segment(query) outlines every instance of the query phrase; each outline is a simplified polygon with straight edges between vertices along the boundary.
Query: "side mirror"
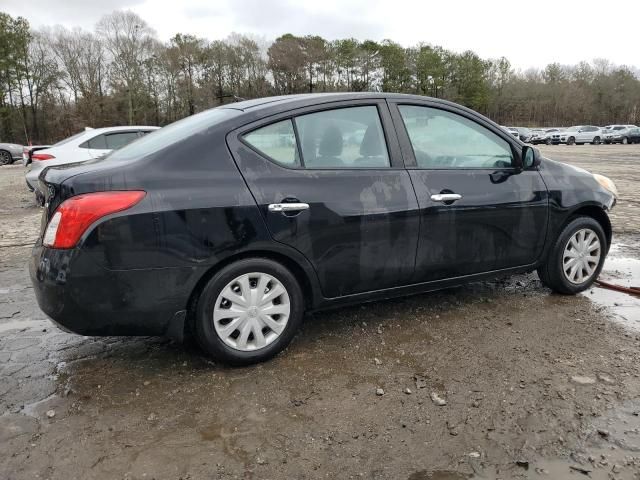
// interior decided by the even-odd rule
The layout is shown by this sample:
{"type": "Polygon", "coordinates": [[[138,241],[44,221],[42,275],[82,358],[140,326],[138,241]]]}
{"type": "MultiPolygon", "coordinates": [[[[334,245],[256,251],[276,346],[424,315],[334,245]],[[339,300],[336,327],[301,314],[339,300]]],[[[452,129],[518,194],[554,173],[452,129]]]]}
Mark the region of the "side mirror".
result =
{"type": "Polygon", "coordinates": [[[525,145],[522,150],[522,168],[527,169],[534,168],[539,166],[541,161],[541,155],[538,149],[528,145],[525,145]]]}

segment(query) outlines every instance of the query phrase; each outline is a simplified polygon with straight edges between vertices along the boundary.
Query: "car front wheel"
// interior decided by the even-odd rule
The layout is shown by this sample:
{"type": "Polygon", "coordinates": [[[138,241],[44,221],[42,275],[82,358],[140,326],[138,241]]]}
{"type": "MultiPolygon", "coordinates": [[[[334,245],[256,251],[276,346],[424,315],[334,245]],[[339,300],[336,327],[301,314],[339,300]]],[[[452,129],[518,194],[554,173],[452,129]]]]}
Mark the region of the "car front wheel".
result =
{"type": "Polygon", "coordinates": [[[274,356],[286,347],[292,339],[301,324],[304,310],[302,291],[294,275],[281,264],[266,258],[252,258],[238,261],[225,267],[214,275],[206,284],[197,303],[195,321],[195,335],[198,342],[205,352],[215,359],[227,364],[236,365],[246,365],[264,361],[274,356]]]}
{"type": "Polygon", "coordinates": [[[556,292],[564,294],[576,294],[589,288],[597,278],[603,266],[607,249],[607,240],[602,226],[593,218],[580,216],[575,218],[566,225],[551,248],[545,262],[538,270],[538,275],[544,284],[556,292]]]}

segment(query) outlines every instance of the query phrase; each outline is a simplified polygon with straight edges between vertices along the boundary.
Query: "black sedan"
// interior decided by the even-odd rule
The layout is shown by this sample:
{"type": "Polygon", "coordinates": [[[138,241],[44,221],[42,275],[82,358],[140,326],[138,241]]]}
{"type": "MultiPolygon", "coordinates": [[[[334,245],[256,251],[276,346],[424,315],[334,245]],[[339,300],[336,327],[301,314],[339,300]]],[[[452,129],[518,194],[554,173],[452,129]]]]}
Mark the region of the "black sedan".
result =
{"type": "Polygon", "coordinates": [[[39,176],[47,195],[41,235],[33,249],[30,270],[39,306],[60,327],[85,335],[194,335],[207,353],[224,363],[245,364],[265,360],[285,348],[300,325],[304,312],[445,288],[502,274],[537,270],[542,282],[558,293],[573,294],[587,289],[599,274],[611,243],[612,231],[608,213],[616,201],[615,185],[607,178],[546,159],[483,116],[450,102],[417,96],[366,93],[362,94],[319,94],[265,98],[222,106],[184,119],[136,141],[104,159],[73,166],[51,167],[39,176]]]}

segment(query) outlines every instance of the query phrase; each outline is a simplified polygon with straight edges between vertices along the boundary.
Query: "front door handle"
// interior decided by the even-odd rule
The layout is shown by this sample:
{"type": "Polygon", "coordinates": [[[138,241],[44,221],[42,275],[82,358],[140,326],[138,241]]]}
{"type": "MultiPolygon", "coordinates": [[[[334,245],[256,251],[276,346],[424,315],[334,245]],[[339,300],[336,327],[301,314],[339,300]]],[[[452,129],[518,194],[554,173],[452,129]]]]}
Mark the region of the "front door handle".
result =
{"type": "Polygon", "coordinates": [[[446,193],[444,194],[434,194],[430,197],[432,201],[437,202],[453,202],[462,199],[462,195],[453,193],[446,193]]]}
{"type": "Polygon", "coordinates": [[[309,209],[309,204],[305,203],[277,203],[275,204],[269,204],[268,207],[269,212],[281,212],[285,213],[290,212],[298,212],[309,209]]]}

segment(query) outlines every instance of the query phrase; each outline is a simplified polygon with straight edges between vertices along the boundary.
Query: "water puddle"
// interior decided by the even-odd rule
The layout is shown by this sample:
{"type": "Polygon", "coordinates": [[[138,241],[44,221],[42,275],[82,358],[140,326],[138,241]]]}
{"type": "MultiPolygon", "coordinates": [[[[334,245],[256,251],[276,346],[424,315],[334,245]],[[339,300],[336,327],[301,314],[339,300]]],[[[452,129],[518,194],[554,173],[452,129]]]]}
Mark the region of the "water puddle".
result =
{"type": "MultiPolygon", "coordinates": [[[[596,286],[582,294],[592,301],[607,308],[614,314],[613,318],[625,326],[636,331],[640,331],[640,297],[596,286]]],[[[629,256],[632,246],[623,243],[613,244],[601,274],[599,278],[604,281],[625,287],[640,287],[640,259],[629,256]]]]}

